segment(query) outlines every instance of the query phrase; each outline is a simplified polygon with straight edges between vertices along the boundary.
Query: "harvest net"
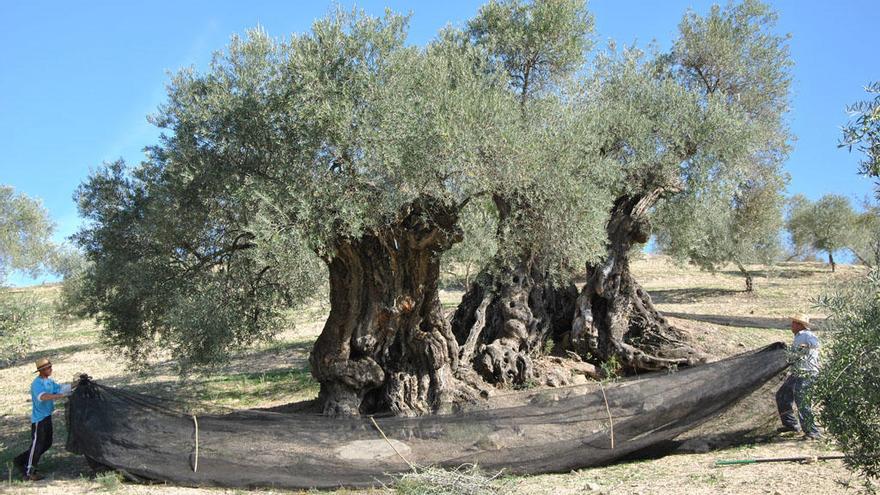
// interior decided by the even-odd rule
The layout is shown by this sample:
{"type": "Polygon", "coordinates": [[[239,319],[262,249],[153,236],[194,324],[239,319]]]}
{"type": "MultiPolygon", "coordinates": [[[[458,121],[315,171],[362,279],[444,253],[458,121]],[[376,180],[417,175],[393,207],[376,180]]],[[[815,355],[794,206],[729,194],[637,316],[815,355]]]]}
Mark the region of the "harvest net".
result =
{"type": "Polygon", "coordinates": [[[486,408],[454,414],[413,417],[333,418],[317,415],[248,410],[219,414],[191,414],[183,403],[104,386],[83,376],[68,405],[68,450],[84,455],[93,464],[115,469],[134,479],[155,480],[195,486],[310,488],[374,486],[416,466],[456,467],[472,462],[488,470],[502,470],[511,474],[548,473],[604,464],[671,440],[720,413],[779,374],[787,367],[785,346],[776,344],[710,364],[669,372],[655,373],[612,383],[599,383],[523,392],[489,399],[486,408]]]}

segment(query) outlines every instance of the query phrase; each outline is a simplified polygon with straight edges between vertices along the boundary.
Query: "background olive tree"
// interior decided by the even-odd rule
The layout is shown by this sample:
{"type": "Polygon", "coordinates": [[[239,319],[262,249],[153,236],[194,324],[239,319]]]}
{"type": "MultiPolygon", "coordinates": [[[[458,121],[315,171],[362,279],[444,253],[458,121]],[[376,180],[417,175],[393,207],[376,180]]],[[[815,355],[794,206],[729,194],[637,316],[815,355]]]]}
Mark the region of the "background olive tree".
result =
{"type": "Polygon", "coordinates": [[[41,202],[20,193],[16,193],[12,187],[0,184],[0,283],[4,283],[11,270],[18,270],[34,277],[47,268],[47,264],[53,253],[53,246],[51,236],[54,228],[48,214],[41,202]]]}
{"type": "Polygon", "coordinates": [[[767,173],[737,185],[734,193],[724,195],[732,204],[726,204],[720,200],[706,201],[706,193],[683,195],[659,207],[657,237],[658,247],[665,253],[682,262],[690,261],[705,270],[716,271],[731,263],[743,274],[746,292],[754,291],[753,275],[747,268],[747,264],[773,265],[781,253],[780,231],[783,225],[784,197],[782,191],[785,178],[777,168],[767,173]]]}
{"type": "Polygon", "coordinates": [[[853,209],[848,198],[840,195],[828,194],[813,202],[800,195],[794,196],[790,201],[785,224],[786,229],[790,235],[795,251],[802,251],[806,248],[826,253],[832,272],[836,270],[836,263],[833,256],[836,251],[852,246],[854,239],[854,231],[856,227],[857,215],[853,209]]]}
{"type": "Polygon", "coordinates": [[[880,206],[873,202],[866,202],[863,206],[864,210],[856,215],[854,226],[850,242],[849,248],[858,261],[864,265],[871,268],[876,267],[880,261],[880,206]]]}
{"type": "Polygon", "coordinates": [[[46,210],[39,201],[17,192],[12,187],[0,184],[0,363],[21,355],[30,348],[30,334],[38,308],[38,303],[32,295],[16,292],[6,288],[5,283],[10,272],[17,270],[31,276],[36,276],[48,268],[55,252],[55,248],[51,240],[53,225],[46,210]]]}

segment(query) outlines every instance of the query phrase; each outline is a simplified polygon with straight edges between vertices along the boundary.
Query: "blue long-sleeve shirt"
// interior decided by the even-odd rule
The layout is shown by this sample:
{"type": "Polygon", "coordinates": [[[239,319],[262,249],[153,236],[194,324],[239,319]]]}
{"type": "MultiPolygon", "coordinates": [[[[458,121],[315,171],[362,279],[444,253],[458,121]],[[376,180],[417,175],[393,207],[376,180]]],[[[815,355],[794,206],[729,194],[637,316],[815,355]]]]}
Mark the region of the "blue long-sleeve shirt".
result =
{"type": "Polygon", "coordinates": [[[31,387],[32,411],[32,423],[37,423],[43,419],[51,415],[54,409],[54,400],[41,400],[41,394],[57,394],[61,393],[62,387],[50,378],[45,378],[38,376],[33,381],[31,387]]]}

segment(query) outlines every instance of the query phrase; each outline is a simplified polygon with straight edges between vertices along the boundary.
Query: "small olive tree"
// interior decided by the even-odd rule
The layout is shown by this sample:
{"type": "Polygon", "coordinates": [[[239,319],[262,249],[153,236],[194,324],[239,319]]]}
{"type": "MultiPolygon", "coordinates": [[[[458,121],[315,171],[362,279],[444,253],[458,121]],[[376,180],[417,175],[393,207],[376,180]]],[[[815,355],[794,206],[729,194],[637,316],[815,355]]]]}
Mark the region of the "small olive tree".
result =
{"type": "Polygon", "coordinates": [[[30,330],[37,315],[38,304],[30,294],[10,292],[4,288],[7,277],[11,271],[18,270],[33,276],[47,269],[55,251],[53,244],[50,239],[53,227],[47,212],[41,202],[17,192],[10,186],[0,185],[0,363],[24,353],[30,348],[30,330]]]}
{"type": "Polygon", "coordinates": [[[0,284],[4,283],[11,270],[19,270],[34,276],[47,268],[47,262],[51,259],[54,249],[51,239],[53,225],[49,218],[48,213],[39,201],[14,191],[10,186],[0,185],[0,284]]]}
{"type": "MultiPolygon", "coordinates": [[[[819,414],[821,420],[847,455],[845,463],[863,473],[868,491],[874,491],[870,480],[880,478],[880,410],[877,406],[880,401],[880,383],[877,379],[880,360],[880,272],[876,266],[865,277],[819,298],[819,304],[830,313],[827,326],[831,337],[826,345],[823,367],[813,393],[822,404],[819,414]]],[[[876,83],[867,90],[878,95],[873,101],[860,102],[850,109],[858,116],[844,130],[842,145],[851,148],[855,145],[866,155],[860,173],[876,178],[880,175],[878,160],[878,150],[880,123],[880,83],[876,83]]],[[[877,209],[869,205],[855,221],[860,234],[853,250],[863,262],[870,258],[869,252],[873,250],[875,263],[877,258],[877,209]]]]}
{"type": "Polygon", "coordinates": [[[758,263],[768,265],[774,263],[781,250],[780,233],[783,223],[784,197],[782,193],[785,177],[777,168],[770,168],[765,173],[740,184],[735,184],[733,193],[720,190],[681,195],[662,205],[658,210],[657,242],[663,252],[682,262],[689,261],[706,270],[715,271],[732,262],[744,277],[746,292],[754,291],[753,274],[746,268],[746,264],[758,263]],[[721,198],[707,200],[707,196],[713,193],[720,194],[725,198],[733,197],[730,205],[721,198]]]}
{"type": "Polygon", "coordinates": [[[791,237],[791,241],[795,250],[803,250],[805,246],[827,254],[832,273],[837,268],[833,255],[836,251],[852,246],[857,217],[847,197],[831,194],[827,194],[814,203],[801,195],[797,195],[790,200],[785,226],[791,237]]]}

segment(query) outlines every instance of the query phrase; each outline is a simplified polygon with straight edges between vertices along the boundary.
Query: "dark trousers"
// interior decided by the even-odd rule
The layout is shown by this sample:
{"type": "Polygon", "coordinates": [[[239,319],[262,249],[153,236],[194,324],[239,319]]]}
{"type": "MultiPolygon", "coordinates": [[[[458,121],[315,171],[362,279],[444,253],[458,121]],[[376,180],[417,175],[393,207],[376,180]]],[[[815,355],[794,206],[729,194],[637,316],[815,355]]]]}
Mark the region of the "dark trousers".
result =
{"type": "Polygon", "coordinates": [[[800,429],[805,433],[818,433],[808,396],[808,392],[813,380],[811,376],[800,376],[792,374],[788,376],[776,394],[776,402],[780,418],[784,426],[800,429]],[[794,405],[798,411],[796,417],[794,405]]]}
{"type": "Polygon", "coordinates": [[[29,475],[33,473],[38,463],[41,456],[51,447],[53,440],[53,429],[51,415],[36,423],[31,423],[31,444],[28,450],[22,453],[14,459],[15,465],[22,470],[25,475],[29,475]]]}

